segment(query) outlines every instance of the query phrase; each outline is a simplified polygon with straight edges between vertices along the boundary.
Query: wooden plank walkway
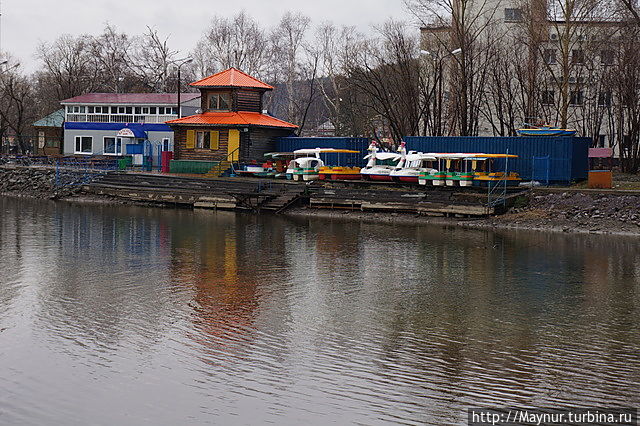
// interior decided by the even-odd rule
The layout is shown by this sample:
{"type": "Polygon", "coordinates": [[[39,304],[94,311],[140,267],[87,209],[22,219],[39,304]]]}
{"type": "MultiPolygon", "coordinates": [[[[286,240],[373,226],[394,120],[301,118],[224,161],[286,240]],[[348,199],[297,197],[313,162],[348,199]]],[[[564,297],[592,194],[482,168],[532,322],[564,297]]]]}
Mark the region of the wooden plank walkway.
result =
{"type": "MultiPolygon", "coordinates": [[[[406,212],[424,215],[465,216],[483,216],[495,214],[499,211],[494,207],[488,207],[486,190],[467,188],[439,188],[414,186],[374,185],[327,182],[295,182],[283,180],[244,178],[206,178],[195,176],[164,175],[148,173],[117,173],[110,173],[86,186],[87,191],[124,198],[136,201],[155,202],[197,208],[222,209],[234,209],[280,213],[293,205],[305,203],[311,208],[340,209],[368,211],[406,212]]],[[[511,194],[512,199],[521,192],[511,194]]]]}

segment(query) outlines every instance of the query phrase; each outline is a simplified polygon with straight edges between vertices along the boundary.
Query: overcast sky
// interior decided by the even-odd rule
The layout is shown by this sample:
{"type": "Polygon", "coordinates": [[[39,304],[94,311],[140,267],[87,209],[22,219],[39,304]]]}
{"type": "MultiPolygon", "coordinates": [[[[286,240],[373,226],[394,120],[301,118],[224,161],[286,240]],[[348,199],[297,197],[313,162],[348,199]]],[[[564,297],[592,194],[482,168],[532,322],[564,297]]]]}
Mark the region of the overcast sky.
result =
{"type": "Polygon", "coordinates": [[[65,33],[75,34],[99,34],[107,21],[113,24],[121,31],[133,35],[143,33],[147,25],[157,28],[162,36],[170,36],[170,46],[185,53],[193,48],[214,15],[232,16],[243,9],[265,26],[274,25],[286,11],[298,11],[310,17],[314,24],[329,20],[339,25],[353,25],[363,32],[369,31],[372,26],[383,22],[390,17],[410,21],[410,16],[405,12],[402,0],[372,0],[368,1],[354,0],[281,0],[277,1],[259,0],[230,1],[210,0],[168,1],[164,0],[6,0],[1,2],[2,15],[0,29],[1,35],[1,49],[17,57],[28,73],[38,68],[38,60],[33,56],[40,41],[50,41],[65,33]]]}

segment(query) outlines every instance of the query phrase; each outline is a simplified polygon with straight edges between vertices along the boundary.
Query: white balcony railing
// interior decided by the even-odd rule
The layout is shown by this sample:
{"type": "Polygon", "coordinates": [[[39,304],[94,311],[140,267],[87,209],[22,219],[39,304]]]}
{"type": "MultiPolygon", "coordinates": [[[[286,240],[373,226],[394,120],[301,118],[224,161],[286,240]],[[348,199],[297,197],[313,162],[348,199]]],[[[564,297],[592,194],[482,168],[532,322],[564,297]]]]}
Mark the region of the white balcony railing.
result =
{"type": "Polygon", "coordinates": [[[66,122],[85,122],[108,123],[163,123],[170,120],[177,119],[177,115],[126,115],[116,114],[112,115],[108,114],[66,114],[66,122]]]}

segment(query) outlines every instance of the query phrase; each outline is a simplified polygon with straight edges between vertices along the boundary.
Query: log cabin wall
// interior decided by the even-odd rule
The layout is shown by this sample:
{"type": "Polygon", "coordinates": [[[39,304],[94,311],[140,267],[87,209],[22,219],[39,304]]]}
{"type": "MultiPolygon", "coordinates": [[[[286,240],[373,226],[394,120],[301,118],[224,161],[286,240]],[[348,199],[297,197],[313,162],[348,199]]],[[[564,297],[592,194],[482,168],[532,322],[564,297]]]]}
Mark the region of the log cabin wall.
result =
{"type": "Polygon", "coordinates": [[[181,126],[175,129],[174,138],[174,146],[175,158],[181,160],[214,161],[226,160],[228,153],[228,128],[200,127],[191,127],[181,126]],[[217,150],[202,148],[187,148],[187,130],[202,131],[210,131],[214,130],[219,131],[219,145],[217,150]]]}
{"type": "Polygon", "coordinates": [[[276,138],[290,136],[294,133],[289,129],[265,128],[252,128],[248,134],[250,140],[245,144],[244,149],[241,148],[243,159],[248,160],[257,160],[259,161],[264,158],[264,154],[268,152],[274,152],[276,149],[276,138]]]}
{"type": "Polygon", "coordinates": [[[244,90],[235,90],[233,96],[233,106],[235,111],[239,111],[262,112],[262,93],[258,91],[244,90]]]}
{"type": "Polygon", "coordinates": [[[231,111],[239,111],[262,112],[263,106],[262,98],[263,92],[255,90],[241,89],[212,89],[204,90],[203,88],[201,99],[201,109],[204,113],[209,110],[208,100],[209,98],[209,94],[216,93],[223,93],[230,94],[231,111]]]}

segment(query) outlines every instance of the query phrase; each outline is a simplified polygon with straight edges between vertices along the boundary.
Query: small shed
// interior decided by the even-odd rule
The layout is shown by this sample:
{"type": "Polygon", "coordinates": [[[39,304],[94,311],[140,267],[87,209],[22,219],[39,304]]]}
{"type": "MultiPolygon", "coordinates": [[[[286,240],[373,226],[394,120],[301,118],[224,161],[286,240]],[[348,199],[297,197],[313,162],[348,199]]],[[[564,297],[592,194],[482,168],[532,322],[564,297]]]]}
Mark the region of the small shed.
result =
{"type": "MultiPolygon", "coordinates": [[[[408,150],[414,150],[422,152],[465,153],[512,154],[519,158],[509,160],[508,167],[509,171],[517,172],[523,180],[533,180],[548,183],[562,184],[588,179],[588,151],[592,141],[590,138],[568,136],[564,137],[554,137],[542,136],[540,137],[404,137],[408,150]]],[[[498,164],[498,168],[505,165],[498,164]]]]}
{"type": "Polygon", "coordinates": [[[174,152],[176,157],[171,164],[180,164],[193,170],[199,169],[198,162],[204,165],[203,171],[210,168],[209,164],[223,163],[260,159],[265,152],[275,151],[275,142],[278,137],[291,135],[298,126],[263,113],[263,95],[273,87],[234,68],[231,68],[190,84],[201,91],[201,113],[187,117],[177,119],[166,122],[175,132],[174,152]]]}
{"type": "Polygon", "coordinates": [[[65,109],[60,109],[37,121],[33,124],[36,134],[37,144],[36,142],[37,151],[37,155],[62,155],[64,136],[65,109]]]}

